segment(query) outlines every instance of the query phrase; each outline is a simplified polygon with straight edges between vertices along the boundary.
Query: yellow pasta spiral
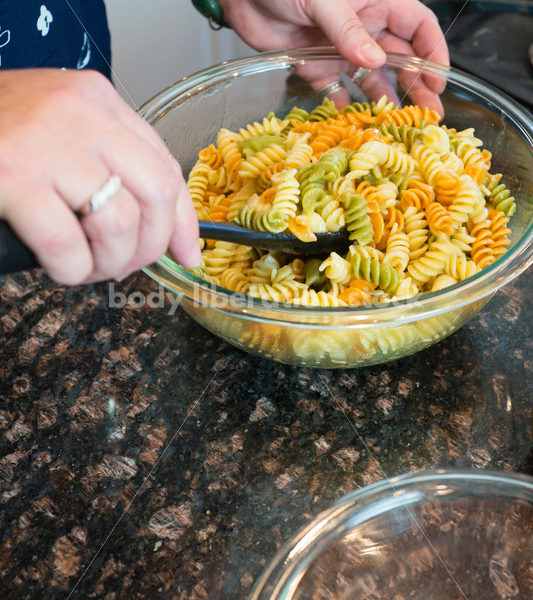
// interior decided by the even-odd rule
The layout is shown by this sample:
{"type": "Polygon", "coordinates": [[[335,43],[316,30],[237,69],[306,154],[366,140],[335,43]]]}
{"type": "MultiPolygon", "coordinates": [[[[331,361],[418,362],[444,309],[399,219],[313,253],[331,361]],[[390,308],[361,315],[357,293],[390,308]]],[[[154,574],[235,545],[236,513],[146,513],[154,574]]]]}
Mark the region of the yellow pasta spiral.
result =
{"type": "Polygon", "coordinates": [[[207,187],[209,183],[209,174],[211,170],[209,166],[198,160],[191,170],[187,183],[193,202],[202,204],[207,187]]]}
{"type": "Polygon", "coordinates": [[[255,179],[264,171],[274,164],[286,159],[287,151],[278,144],[271,144],[263,150],[257,152],[245,160],[242,161],[239,172],[239,176],[243,179],[255,179]]]}
{"type": "Polygon", "coordinates": [[[247,275],[238,267],[230,267],[219,275],[219,282],[221,286],[232,291],[245,294],[247,293],[250,285],[247,275]]]}
{"type": "Polygon", "coordinates": [[[456,196],[449,208],[449,212],[452,218],[455,228],[467,222],[469,218],[483,207],[484,203],[484,199],[480,190],[470,176],[463,174],[460,178],[460,185],[456,196]]]}
{"type": "Polygon", "coordinates": [[[276,188],[276,192],[272,204],[272,210],[283,215],[286,224],[290,218],[295,216],[296,211],[299,200],[299,183],[296,177],[297,169],[286,169],[278,173],[275,173],[272,177],[272,182],[276,188]]]}
{"type": "Polygon", "coordinates": [[[451,243],[464,253],[471,253],[472,248],[472,244],[474,243],[476,238],[468,233],[466,227],[460,227],[451,237],[451,243]]]}
{"type": "Polygon", "coordinates": [[[349,262],[333,251],[328,258],[322,262],[319,268],[320,271],[324,271],[327,278],[334,283],[347,284],[350,280],[352,276],[352,271],[350,262],[349,262]]]}
{"type": "Polygon", "coordinates": [[[214,248],[203,252],[203,259],[207,273],[213,276],[219,276],[229,268],[233,262],[240,261],[249,256],[250,248],[248,247],[227,242],[217,241],[214,248]]]}
{"type": "Polygon", "coordinates": [[[256,136],[265,134],[279,136],[284,128],[289,124],[289,120],[281,120],[275,116],[270,118],[265,117],[261,123],[257,122],[257,121],[252,124],[248,124],[245,128],[241,128],[239,132],[241,140],[256,136]]]}
{"type": "Polygon", "coordinates": [[[209,172],[208,177],[209,186],[219,189],[221,193],[226,193],[232,189],[232,181],[224,165],[220,167],[209,172]]]}
{"type": "Polygon", "coordinates": [[[443,273],[435,278],[431,287],[431,291],[438,291],[455,284],[458,281],[453,277],[447,273],[443,273]]]}
{"type": "Polygon", "coordinates": [[[271,284],[251,284],[248,291],[249,295],[255,297],[265,300],[277,302],[285,302],[298,297],[306,291],[306,287],[305,284],[293,280],[291,281],[276,282],[271,284]]]}
{"type": "Polygon", "coordinates": [[[399,229],[397,224],[395,224],[392,229],[388,238],[385,256],[383,260],[383,264],[390,264],[396,269],[401,272],[405,271],[409,262],[410,252],[409,238],[408,238],[407,234],[399,229]]]}
{"type": "Polygon", "coordinates": [[[450,151],[450,142],[448,134],[441,127],[434,125],[427,125],[422,131],[422,139],[424,146],[434,151],[437,155],[442,156],[448,154],[450,151]]]}
{"type": "Polygon", "coordinates": [[[469,140],[465,140],[459,142],[455,147],[455,154],[462,160],[465,170],[475,165],[486,166],[486,158],[476,147],[471,144],[469,140]]]}
{"type": "Polygon", "coordinates": [[[468,260],[465,256],[458,256],[450,255],[445,264],[445,272],[456,280],[461,281],[473,275],[478,272],[478,267],[472,260],[468,260]]]}
{"type": "Polygon", "coordinates": [[[437,177],[442,173],[447,171],[440,160],[439,155],[429,148],[420,143],[416,143],[412,146],[410,154],[418,162],[425,180],[434,187],[437,177]]]}
{"type": "Polygon", "coordinates": [[[442,273],[450,256],[457,256],[457,249],[443,236],[439,236],[424,255],[415,261],[409,264],[407,269],[409,273],[418,285],[422,284],[442,273]]]}
{"type": "Polygon", "coordinates": [[[230,130],[222,128],[217,137],[217,145],[220,152],[228,173],[233,182],[237,180],[242,161],[242,155],[238,146],[239,136],[230,130]]]}
{"type": "Polygon", "coordinates": [[[421,257],[426,251],[428,247],[427,242],[429,235],[428,227],[424,211],[419,211],[414,207],[409,207],[404,214],[404,220],[405,222],[404,229],[407,235],[409,242],[410,260],[413,261],[421,257]]]}
{"type": "Polygon", "coordinates": [[[322,218],[326,224],[327,231],[334,232],[341,230],[345,224],[345,218],[344,211],[339,201],[334,199],[330,196],[327,196],[325,202],[323,202],[321,206],[317,207],[317,212],[322,218]]]}
{"type": "Polygon", "coordinates": [[[285,162],[285,166],[288,168],[293,168],[298,169],[312,162],[314,154],[313,155],[313,150],[310,145],[304,142],[297,142],[288,152],[285,162]]]}
{"type": "Polygon", "coordinates": [[[364,143],[350,160],[349,165],[350,170],[349,177],[353,179],[359,178],[367,174],[375,167],[385,162],[388,156],[388,147],[385,143],[377,141],[372,141],[364,143]]]}
{"type": "Polygon", "coordinates": [[[329,293],[322,291],[317,292],[312,289],[304,290],[298,297],[291,299],[290,303],[297,305],[302,305],[330,307],[347,306],[347,303],[340,298],[329,293]]]}

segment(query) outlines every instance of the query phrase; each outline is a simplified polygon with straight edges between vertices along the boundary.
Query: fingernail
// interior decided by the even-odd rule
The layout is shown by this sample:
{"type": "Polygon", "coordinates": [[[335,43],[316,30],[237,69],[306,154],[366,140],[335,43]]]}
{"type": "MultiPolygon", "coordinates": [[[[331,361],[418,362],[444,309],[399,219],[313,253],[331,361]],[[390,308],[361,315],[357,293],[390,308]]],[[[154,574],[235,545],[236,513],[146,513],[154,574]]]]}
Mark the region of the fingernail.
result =
{"type": "Polygon", "coordinates": [[[440,118],[442,119],[444,116],[443,112],[443,108],[441,104],[434,103],[430,103],[430,108],[439,114],[440,118]]]}
{"type": "Polygon", "coordinates": [[[385,56],[384,52],[379,45],[374,42],[366,42],[360,49],[360,55],[365,62],[376,64],[374,63],[384,62],[385,56]]]}
{"type": "Polygon", "coordinates": [[[191,263],[193,264],[193,268],[200,266],[202,262],[202,256],[201,251],[198,244],[195,243],[191,252],[190,257],[191,263]]]}
{"type": "Polygon", "coordinates": [[[125,270],[120,276],[115,278],[115,280],[118,284],[119,283],[123,281],[134,272],[136,271],[134,270],[125,270]]]}

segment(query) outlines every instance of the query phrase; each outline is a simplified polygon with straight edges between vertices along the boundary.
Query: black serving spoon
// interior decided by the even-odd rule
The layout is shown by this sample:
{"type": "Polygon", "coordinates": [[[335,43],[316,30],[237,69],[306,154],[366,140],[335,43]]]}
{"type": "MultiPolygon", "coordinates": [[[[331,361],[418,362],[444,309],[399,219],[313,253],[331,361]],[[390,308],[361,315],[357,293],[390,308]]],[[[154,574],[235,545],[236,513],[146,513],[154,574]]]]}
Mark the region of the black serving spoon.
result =
{"type": "MultiPolygon", "coordinates": [[[[317,240],[313,242],[302,242],[292,234],[274,234],[246,229],[235,224],[205,221],[199,221],[201,237],[236,243],[271,251],[278,251],[305,256],[317,255],[334,251],[346,251],[350,243],[348,230],[330,233],[316,234],[317,240]]],[[[7,223],[0,219],[0,275],[21,271],[39,266],[34,255],[16,235],[7,223]]]]}

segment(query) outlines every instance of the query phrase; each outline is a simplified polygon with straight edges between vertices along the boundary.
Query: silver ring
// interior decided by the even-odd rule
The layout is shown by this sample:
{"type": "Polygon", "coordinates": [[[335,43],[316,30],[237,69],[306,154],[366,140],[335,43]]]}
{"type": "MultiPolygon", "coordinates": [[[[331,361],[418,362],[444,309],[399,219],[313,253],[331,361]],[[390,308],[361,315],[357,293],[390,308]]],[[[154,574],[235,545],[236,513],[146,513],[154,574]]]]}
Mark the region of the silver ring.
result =
{"type": "Polygon", "coordinates": [[[358,67],[351,78],[354,83],[358,84],[363,81],[371,71],[373,70],[362,67],[358,67]]]}
{"type": "Polygon", "coordinates": [[[221,30],[222,28],[222,24],[218,23],[211,17],[209,17],[209,24],[212,30],[217,31],[221,30]]]}
{"type": "Polygon", "coordinates": [[[93,194],[88,202],[82,206],[79,212],[83,216],[87,216],[97,211],[106,205],[120,189],[122,185],[121,178],[117,175],[112,175],[104,185],[93,194]]]}
{"type": "Polygon", "coordinates": [[[336,80],[321,88],[318,93],[324,96],[329,96],[329,95],[344,89],[346,88],[340,80],[336,80]]]}

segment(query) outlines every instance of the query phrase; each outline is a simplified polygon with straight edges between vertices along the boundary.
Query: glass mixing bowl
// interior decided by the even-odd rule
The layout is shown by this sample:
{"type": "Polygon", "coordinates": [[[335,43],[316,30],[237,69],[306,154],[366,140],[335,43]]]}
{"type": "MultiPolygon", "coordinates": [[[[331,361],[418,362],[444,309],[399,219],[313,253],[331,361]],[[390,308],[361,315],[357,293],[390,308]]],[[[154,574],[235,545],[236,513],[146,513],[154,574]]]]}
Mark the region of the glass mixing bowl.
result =
{"type": "Polygon", "coordinates": [[[475,315],[498,289],[523,272],[533,259],[533,124],[530,115],[514,101],[496,89],[467,74],[415,58],[390,54],[385,67],[378,71],[357,69],[342,59],[333,49],[315,48],[260,54],[250,58],[223,63],[179,81],[144,104],[139,112],[157,131],[181,164],[186,176],[196,160],[198,151],[214,142],[221,127],[236,130],[263,117],[271,111],[282,118],[295,104],[309,110],[322,101],[324,84],[339,81],[348,101],[376,100],[383,91],[396,92],[404,104],[416,101],[401,89],[402,85],[418,91],[420,82],[441,83],[446,126],[462,129],[473,127],[493,155],[492,172],[502,173],[517,202],[517,210],[511,221],[512,243],[508,252],[492,265],[465,281],[440,291],[393,303],[358,307],[318,308],[274,303],[231,292],[204,282],[165,256],[144,271],[172,292],[183,295],[181,306],[190,316],[207,329],[243,350],[289,364],[326,368],[355,367],[386,362],[422,350],[455,331],[475,315]]]}
{"type": "Polygon", "coordinates": [[[277,554],[254,587],[250,600],[522,600],[533,597],[533,477],[468,470],[462,471],[444,470],[402,476],[368,486],[344,497],[314,520],[277,554]]]}

